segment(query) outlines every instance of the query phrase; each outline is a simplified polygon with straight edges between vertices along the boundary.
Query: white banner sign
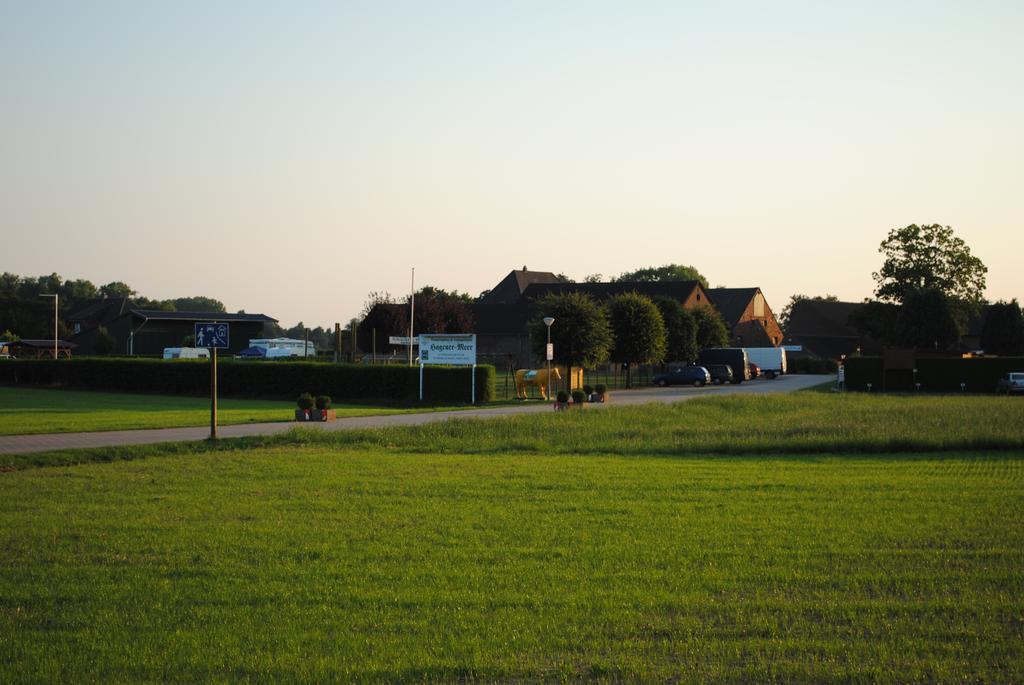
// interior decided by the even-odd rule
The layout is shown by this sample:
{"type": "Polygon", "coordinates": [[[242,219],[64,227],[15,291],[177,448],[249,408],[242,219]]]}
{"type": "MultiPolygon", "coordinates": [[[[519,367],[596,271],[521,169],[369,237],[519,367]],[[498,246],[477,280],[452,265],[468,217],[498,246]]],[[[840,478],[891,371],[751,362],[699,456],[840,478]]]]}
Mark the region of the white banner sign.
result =
{"type": "Polygon", "coordinates": [[[476,334],[463,334],[461,335],[419,335],[421,365],[475,365],[477,357],[476,334]]]}
{"type": "MultiPolygon", "coordinates": [[[[389,345],[395,345],[408,346],[410,343],[410,338],[407,336],[389,336],[389,345]]],[[[412,345],[419,345],[419,338],[415,336],[412,340],[412,345]]]]}

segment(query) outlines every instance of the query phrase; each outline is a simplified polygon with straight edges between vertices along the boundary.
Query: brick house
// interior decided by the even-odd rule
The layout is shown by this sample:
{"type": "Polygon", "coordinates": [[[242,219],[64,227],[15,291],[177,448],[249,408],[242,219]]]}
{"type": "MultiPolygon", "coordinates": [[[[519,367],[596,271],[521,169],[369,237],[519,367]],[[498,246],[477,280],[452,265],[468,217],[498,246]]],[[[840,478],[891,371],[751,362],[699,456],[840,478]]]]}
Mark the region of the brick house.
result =
{"type": "Polygon", "coordinates": [[[712,303],[722,315],[730,332],[730,344],[736,347],[776,347],[783,343],[784,334],[779,324],[760,289],[756,287],[750,288],[715,288],[708,291],[712,303]]]}

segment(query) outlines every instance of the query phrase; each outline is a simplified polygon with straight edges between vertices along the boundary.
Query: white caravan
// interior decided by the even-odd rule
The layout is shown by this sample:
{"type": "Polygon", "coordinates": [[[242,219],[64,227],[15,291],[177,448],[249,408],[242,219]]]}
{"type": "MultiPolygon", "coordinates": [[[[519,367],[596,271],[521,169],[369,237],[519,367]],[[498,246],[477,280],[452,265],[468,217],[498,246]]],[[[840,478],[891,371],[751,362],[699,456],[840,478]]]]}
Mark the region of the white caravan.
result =
{"type": "Polygon", "coordinates": [[[182,347],[170,347],[164,348],[163,355],[163,359],[188,359],[209,358],[209,350],[206,348],[182,347]]]}
{"type": "Polygon", "coordinates": [[[285,356],[300,357],[306,356],[311,357],[316,357],[316,350],[315,345],[311,342],[306,342],[300,339],[278,338],[270,339],[249,339],[249,346],[261,348],[267,350],[266,359],[285,356]],[[302,352],[305,345],[305,354],[302,352]]]}

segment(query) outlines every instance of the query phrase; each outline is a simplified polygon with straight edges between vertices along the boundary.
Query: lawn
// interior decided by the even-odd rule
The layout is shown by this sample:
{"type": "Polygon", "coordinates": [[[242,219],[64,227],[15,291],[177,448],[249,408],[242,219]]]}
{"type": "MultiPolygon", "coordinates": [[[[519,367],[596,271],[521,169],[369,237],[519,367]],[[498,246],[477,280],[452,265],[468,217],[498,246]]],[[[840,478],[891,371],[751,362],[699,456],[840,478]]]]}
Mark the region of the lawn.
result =
{"type": "MultiPolygon", "coordinates": [[[[0,387],[0,435],[30,434],[161,428],[210,425],[210,398],[128,394],[19,387],[0,387]]],[[[218,402],[218,425],[224,425],[293,420],[295,407],[294,403],[275,401],[228,399],[220,398],[218,402]]],[[[417,409],[375,407],[364,405],[333,405],[339,417],[379,415],[413,412],[417,409]]]]}
{"type": "Polygon", "coordinates": [[[386,431],[327,436],[310,432],[189,452],[178,446],[137,461],[0,472],[0,666],[7,682],[386,681],[520,680],[836,682],[1021,682],[1024,676],[1024,456],[1008,434],[994,434],[992,449],[951,452],[933,446],[958,434],[957,426],[912,432],[901,446],[873,454],[825,450],[795,454],[816,443],[815,432],[838,439],[849,429],[819,420],[845,410],[850,422],[873,420],[879,412],[906,414],[881,427],[882,437],[931,413],[956,412],[965,428],[991,412],[1019,420],[1022,402],[989,405],[984,398],[959,398],[956,407],[919,400],[846,405],[833,395],[805,393],[781,410],[797,416],[798,430],[773,434],[778,451],[768,454],[730,452],[724,435],[742,436],[754,414],[772,411],[715,397],[648,413],[650,428],[629,408],[488,422],[456,421],[440,432],[386,431]],[[666,425],[690,422],[696,430],[721,423],[708,446],[661,439],[666,425]],[[528,441],[503,451],[488,451],[516,429],[542,435],[554,425],[549,452],[528,441]]]}

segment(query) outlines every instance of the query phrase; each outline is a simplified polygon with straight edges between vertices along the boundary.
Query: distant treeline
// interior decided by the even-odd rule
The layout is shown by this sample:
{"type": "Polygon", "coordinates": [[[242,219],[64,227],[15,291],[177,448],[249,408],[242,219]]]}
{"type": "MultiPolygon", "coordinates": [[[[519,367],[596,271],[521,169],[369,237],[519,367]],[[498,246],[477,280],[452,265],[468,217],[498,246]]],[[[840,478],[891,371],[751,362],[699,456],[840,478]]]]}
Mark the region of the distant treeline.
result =
{"type": "MultiPolygon", "coordinates": [[[[193,296],[159,300],[141,296],[125,282],[116,281],[100,286],[84,279],[64,280],[58,273],[37,277],[25,277],[5,272],[0,277],[0,340],[46,338],[53,336],[53,300],[42,295],[58,295],[58,335],[65,340],[70,334],[66,322],[68,317],[98,298],[128,298],[137,308],[170,311],[180,311],[222,313],[226,312],[225,305],[217,299],[204,296],[193,296]]],[[[306,326],[301,322],[288,329],[269,322],[264,329],[265,337],[289,337],[301,339],[305,336],[306,326]]],[[[309,338],[320,349],[334,349],[333,326],[310,328],[309,338]]]]}

